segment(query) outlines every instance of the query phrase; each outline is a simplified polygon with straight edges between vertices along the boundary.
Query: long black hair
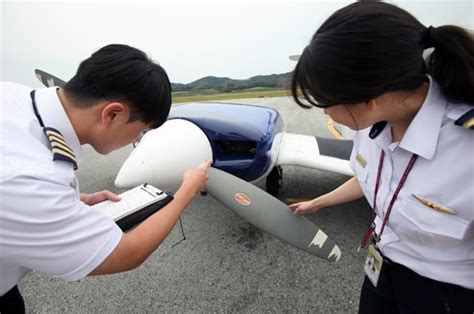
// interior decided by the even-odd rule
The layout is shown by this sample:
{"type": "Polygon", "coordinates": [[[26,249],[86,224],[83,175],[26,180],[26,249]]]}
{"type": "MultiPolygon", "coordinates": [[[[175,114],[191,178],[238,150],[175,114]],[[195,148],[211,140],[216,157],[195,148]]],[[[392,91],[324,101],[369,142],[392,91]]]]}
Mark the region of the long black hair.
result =
{"type": "Polygon", "coordinates": [[[165,122],[169,113],[171,104],[171,85],[165,70],[158,64],[152,61],[143,51],[126,45],[112,44],[104,47],[95,52],[87,59],[81,63],[74,77],[64,85],[64,90],[67,96],[71,98],[76,106],[83,107],[90,107],[101,101],[118,101],[126,103],[129,107],[131,112],[129,122],[140,120],[157,128],[165,122]]]}
{"type": "Polygon", "coordinates": [[[380,2],[366,1],[351,4],[337,11],[328,18],[317,31],[308,45],[304,50],[297,64],[292,77],[291,88],[293,97],[300,106],[309,107],[302,101],[301,96],[312,105],[319,107],[326,107],[339,104],[352,104],[367,101],[387,92],[394,91],[409,91],[415,89],[427,80],[426,74],[430,74],[440,85],[446,96],[452,101],[467,102],[474,106],[474,44],[473,35],[457,26],[426,27],[410,14],[397,6],[380,2]],[[435,48],[425,62],[423,57],[424,50],[431,47],[435,48]]]}

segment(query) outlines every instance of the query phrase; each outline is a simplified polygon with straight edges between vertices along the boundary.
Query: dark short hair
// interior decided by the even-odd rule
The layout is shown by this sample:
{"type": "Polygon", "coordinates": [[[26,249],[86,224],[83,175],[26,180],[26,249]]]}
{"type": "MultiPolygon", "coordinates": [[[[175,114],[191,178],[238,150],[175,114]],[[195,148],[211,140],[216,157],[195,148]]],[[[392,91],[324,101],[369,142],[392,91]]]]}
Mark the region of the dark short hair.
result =
{"type": "Polygon", "coordinates": [[[397,6],[381,2],[364,1],[350,4],[331,15],[316,32],[308,45],[304,50],[297,64],[292,77],[291,87],[292,95],[298,104],[306,107],[300,96],[312,105],[320,107],[326,107],[339,104],[350,104],[367,101],[390,91],[407,91],[415,89],[427,80],[426,74],[432,75],[450,100],[474,102],[474,42],[472,36],[461,28],[454,26],[442,26],[435,29],[426,27],[410,14],[397,6]],[[423,57],[423,51],[429,47],[435,47],[426,63],[423,57]]]}
{"type": "Polygon", "coordinates": [[[131,112],[129,122],[140,121],[149,124],[156,128],[165,122],[169,113],[171,104],[171,85],[165,70],[158,64],[154,62],[141,50],[123,44],[112,44],[104,47],[95,52],[80,64],[75,76],[64,85],[65,94],[72,98],[75,105],[81,107],[90,107],[101,101],[119,101],[128,105],[131,112]]]}

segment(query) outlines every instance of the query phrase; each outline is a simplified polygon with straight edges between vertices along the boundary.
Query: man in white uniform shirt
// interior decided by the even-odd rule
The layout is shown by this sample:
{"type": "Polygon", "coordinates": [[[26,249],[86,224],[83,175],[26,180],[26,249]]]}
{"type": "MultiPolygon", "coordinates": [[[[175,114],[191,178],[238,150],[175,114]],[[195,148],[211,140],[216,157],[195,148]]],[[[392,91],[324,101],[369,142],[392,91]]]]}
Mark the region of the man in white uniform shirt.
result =
{"type": "Polygon", "coordinates": [[[25,311],[24,303],[16,285],[29,271],[36,271],[72,281],[91,275],[109,274],[137,268],[164,240],[189,202],[206,185],[209,162],[186,172],[183,178],[183,183],[171,202],[130,232],[124,234],[112,220],[89,206],[107,199],[118,201],[120,197],[106,190],[92,194],[81,194],[74,171],[80,165],[82,157],[81,145],[90,144],[98,153],[105,154],[135,141],[142,132],[159,126],[164,123],[170,110],[171,100],[170,82],[163,68],[151,60],[140,50],[124,45],[109,45],[102,48],[81,63],[76,74],[62,89],[54,87],[35,90],[15,83],[1,83],[0,156],[1,160],[0,177],[0,313],[16,313],[25,311]]]}

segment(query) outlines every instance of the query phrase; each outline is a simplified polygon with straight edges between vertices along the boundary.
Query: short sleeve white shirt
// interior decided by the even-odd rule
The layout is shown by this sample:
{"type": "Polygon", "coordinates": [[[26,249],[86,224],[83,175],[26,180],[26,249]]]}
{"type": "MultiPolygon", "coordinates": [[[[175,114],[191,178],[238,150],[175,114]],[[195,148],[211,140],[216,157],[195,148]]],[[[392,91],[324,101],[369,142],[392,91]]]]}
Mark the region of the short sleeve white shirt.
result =
{"type": "Polygon", "coordinates": [[[369,203],[373,205],[374,190],[379,164],[381,149],[385,154],[376,204],[377,214],[375,219],[376,233],[380,234],[383,218],[393,195],[413,153],[419,156],[398,195],[378,245],[384,255],[396,262],[402,264],[423,276],[436,280],[474,289],[474,131],[455,125],[454,121],[466,112],[474,108],[467,104],[453,104],[446,99],[437,83],[430,78],[430,87],[427,97],[399,143],[392,143],[390,125],[386,125],[377,136],[368,137],[375,129],[365,129],[355,133],[353,150],[350,163],[357,177],[363,192],[369,203]],[[436,210],[417,200],[414,195],[456,213],[452,215],[436,210]]]}
{"type": "MultiPolygon", "coordinates": [[[[80,201],[80,192],[72,163],[60,160],[54,161],[48,140],[34,113],[30,96],[31,88],[13,83],[1,83],[0,88],[0,268],[0,296],[13,287],[28,272],[37,271],[68,280],[77,280],[87,275],[99,265],[114,249],[120,241],[122,233],[113,221],[80,201]]],[[[36,101],[39,113],[45,125],[57,129],[63,136],[73,151],[78,165],[82,157],[81,145],[57,95],[57,87],[38,89],[36,93],[36,101]]]]}

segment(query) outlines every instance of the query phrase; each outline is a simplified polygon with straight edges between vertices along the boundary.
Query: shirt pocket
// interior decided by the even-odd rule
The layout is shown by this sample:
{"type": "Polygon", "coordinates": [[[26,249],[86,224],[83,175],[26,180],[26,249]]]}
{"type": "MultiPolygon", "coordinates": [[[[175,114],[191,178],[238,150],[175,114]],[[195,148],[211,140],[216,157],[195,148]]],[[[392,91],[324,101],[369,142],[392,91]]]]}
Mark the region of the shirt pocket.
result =
{"type": "MultiPolygon", "coordinates": [[[[408,221],[415,226],[414,232],[418,232],[418,237],[422,239],[426,237],[430,238],[433,241],[442,240],[442,238],[446,238],[458,240],[462,240],[465,236],[469,227],[470,223],[466,220],[458,216],[440,212],[425,205],[416,200],[413,196],[410,195],[404,198],[399,209],[399,213],[408,221]]],[[[437,204],[443,207],[446,207],[441,204],[437,204]]]]}

